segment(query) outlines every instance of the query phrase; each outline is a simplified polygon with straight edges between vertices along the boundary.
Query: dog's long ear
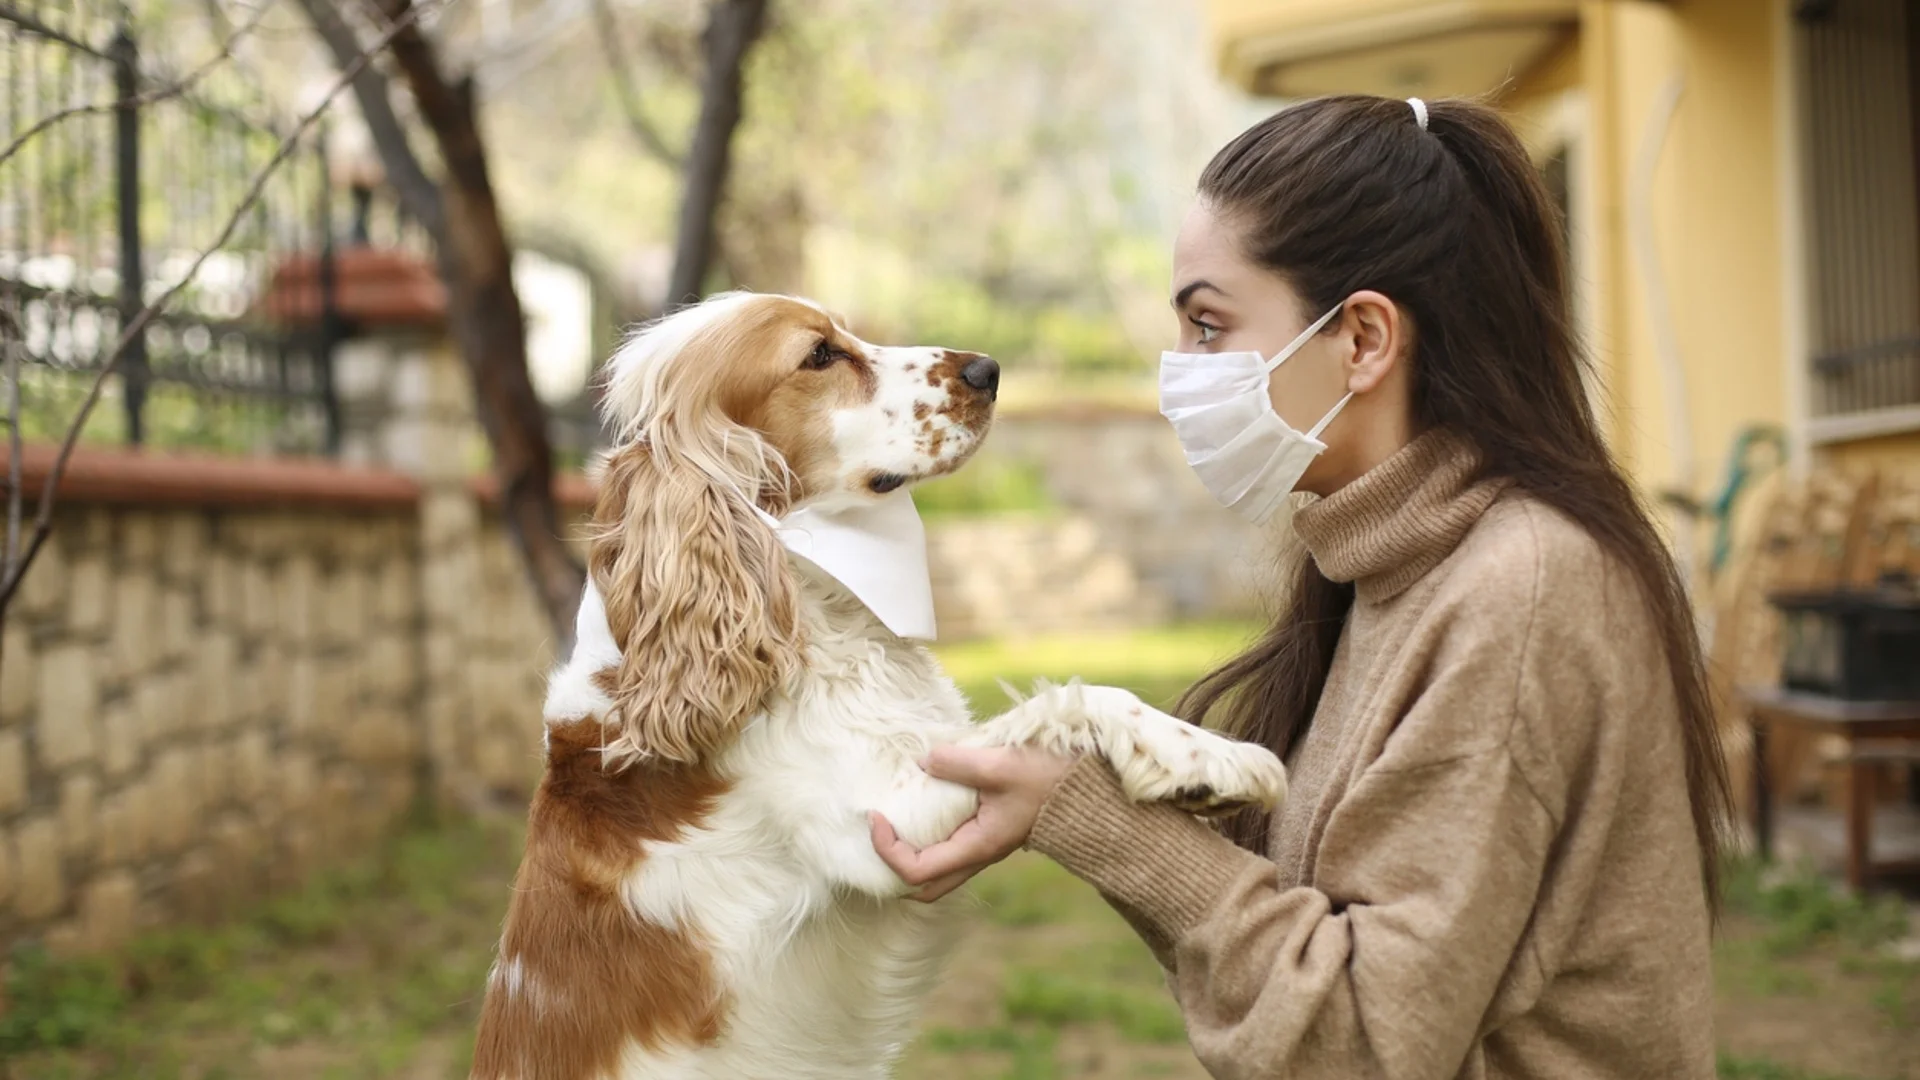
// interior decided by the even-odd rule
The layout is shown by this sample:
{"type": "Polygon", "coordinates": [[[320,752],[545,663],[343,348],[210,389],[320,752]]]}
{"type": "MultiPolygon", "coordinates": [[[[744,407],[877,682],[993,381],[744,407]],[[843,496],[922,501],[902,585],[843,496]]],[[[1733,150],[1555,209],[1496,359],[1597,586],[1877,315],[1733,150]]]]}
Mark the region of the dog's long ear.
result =
{"type": "Polygon", "coordinates": [[[694,765],[721,748],[757,708],[765,695],[798,666],[800,634],[796,593],[781,543],[755,510],[760,468],[727,468],[744,453],[771,455],[753,432],[738,428],[720,433],[719,446],[684,446],[685,433],[657,429],[652,440],[630,444],[612,455],[603,466],[588,567],[605,602],[609,630],[622,655],[620,666],[601,686],[614,699],[621,731],[608,745],[609,761],[626,755],[694,765]]]}

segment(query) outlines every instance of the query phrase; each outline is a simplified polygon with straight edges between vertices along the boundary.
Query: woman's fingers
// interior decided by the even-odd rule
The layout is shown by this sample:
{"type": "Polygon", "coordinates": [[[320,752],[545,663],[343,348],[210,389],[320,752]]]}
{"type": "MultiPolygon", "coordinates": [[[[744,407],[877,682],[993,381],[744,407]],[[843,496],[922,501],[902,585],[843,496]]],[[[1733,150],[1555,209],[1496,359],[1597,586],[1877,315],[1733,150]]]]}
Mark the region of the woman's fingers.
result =
{"type": "Polygon", "coordinates": [[[931,776],[981,790],[995,790],[1006,785],[1013,750],[1000,747],[972,747],[941,745],[933,748],[922,762],[922,769],[931,776]]]}
{"type": "Polygon", "coordinates": [[[906,881],[909,869],[918,855],[917,850],[899,838],[891,823],[879,811],[869,813],[871,835],[874,848],[883,861],[906,881]]]}
{"type": "MultiPolygon", "coordinates": [[[[916,884],[907,878],[918,852],[899,838],[891,824],[878,811],[870,814],[874,847],[883,860],[910,884],[916,884]]],[[[984,867],[974,866],[945,875],[921,885],[909,898],[924,902],[937,900],[966,882],[984,867]]]]}
{"type": "Polygon", "coordinates": [[[985,867],[975,867],[945,876],[922,887],[909,897],[914,900],[929,903],[933,902],[958,888],[982,870],[985,867]]]}
{"type": "Polygon", "coordinates": [[[928,886],[962,871],[968,876],[1003,856],[998,839],[981,826],[977,817],[962,824],[950,838],[923,849],[916,849],[903,841],[881,815],[874,813],[871,817],[873,845],[883,861],[910,886],[928,886]]]}
{"type": "Polygon", "coordinates": [[[908,885],[916,887],[915,899],[932,900],[948,894],[982,869],[1014,852],[1027,839],[1042,802],[1073,760],[1034,750],[1017,748],[942,746],[933,748],[921,765],[930,776],[974,788],[981,793],[977,811],[945,840],[919,850],[903,841],[879,813],[870,815],[873,846],[884,862],[908,885]]]}

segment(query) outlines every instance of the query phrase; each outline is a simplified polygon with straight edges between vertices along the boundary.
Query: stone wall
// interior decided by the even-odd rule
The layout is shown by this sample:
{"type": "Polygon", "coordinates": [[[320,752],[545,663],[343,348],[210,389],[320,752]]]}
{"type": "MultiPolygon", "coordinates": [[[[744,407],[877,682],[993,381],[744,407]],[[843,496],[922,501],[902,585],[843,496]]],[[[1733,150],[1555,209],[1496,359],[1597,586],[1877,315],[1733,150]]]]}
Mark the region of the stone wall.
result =
{"type": "MultiPolygon", "coordinates": [[[[458,360],[431,336],[360,341],[343,366],[348,463],[180,458],[83,448],[64,479],[55,529],[8,614],[0,663],[0,954],[16,938],[39,938],[59,949],[109,950],[139,928],[180,920],[211,920],[365,846],[422,794],[455,805],[527,795],[540,774],[539,701],[553,655],[551,635],[470,458],[477,437],[458,360]]],[[[44,478],[51,450],[30,447],[23,466],[30,494],[44,478]]],[[[577,513],[585,488],[576,478],[562,485],[577,513]]]]}
{"type": "MultiPolygon", "coordinates": [[[[425,719],[441,796],[470,807],[475,801],[521,802],[537,783],[543,767],[539,714],[547,674],[557,658],[547,620],[522,570],[518,555],[499,520],[488,512],[487,500],[447,494],[440,512],[452,519],[424,531],[423,572],[431,582],[423,594],[425,719]]],[[[434,518],[423,512],[423,525],[434,518]]]]}
{"type": "Polygon", "coordinates": [[[58,950],[110,950],[138,929],[180,920],[214,920],[374,841],[423,793],[457,804],[491,796],[523,799],[539,776],[539,696],[552,656],[550,634],[484,493],[467,487],[430,502],[410,477],[381,471],[195,461],[169,462],[203,499],[196,506],[137,490],[90,491],[85,477],[113,475],[118,454],[85,450],[54,531],[8,615],[0,673],[0,955],[13,940],[37,937],[58,950]]]}
{"type": "Polygon", "coordinates": [[[1145,585],[1119,544],[1103,543],[1100,525],[1084,514],[1019,515],[939,522],[928,529],[929,562],[940,636],[945,641],[994,636],[1024,636],[1095,629],[1113,630],[1159,624],[1167,620],[1170,608],[1164,592],[1145,585]]]}
{"type": "Polygon", "coordinates": [[[53,944],[110,948],[138,926],[176,916],[210,916],[374,835],[410,798],[415,780],[418,619],[414,523],[392,513],[353,518],[292,512],[220,512],[73,505],[60,514],[53,537],[26,579],[5,629],[5,702],[0,707],[0,941],[43,929],[53,944]]]}

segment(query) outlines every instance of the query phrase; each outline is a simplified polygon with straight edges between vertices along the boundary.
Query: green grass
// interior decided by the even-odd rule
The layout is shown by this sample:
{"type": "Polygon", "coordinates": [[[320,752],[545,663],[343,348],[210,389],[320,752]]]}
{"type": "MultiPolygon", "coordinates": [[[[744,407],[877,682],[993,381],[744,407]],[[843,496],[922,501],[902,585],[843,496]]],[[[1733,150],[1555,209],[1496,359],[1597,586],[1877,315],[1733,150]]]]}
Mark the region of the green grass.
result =
{"type": "Polygon", "coordinates": [[[1716,1061],[1719,1080],[1857,1080],[1855,1078],[1826,1073],[1808,1072],[1762,1058],[1747,1058],[1721,1053],[1716,1061]]]}
{"type": "MultiPolygon", "coordinates": [[[[323,1075],[370,1077],[391,1075],[408,1063],[430,1036],[450,1037],[465,1046],[518,853],[517,827],[465,822],[436,826],[420,822],[353,866],[314,878],[306,887],[260,906],[248,916],[216,929],[183,928],[141,937],[114,964],[96,960],[53,960],[23,949],[8,963],[0,1025],[0,1060],[18,1061],[22,1076],[170,1078],[259,1075],[258,1055],[304,1043],[323,1075]]],[[[447,1076],[465,1076],[464,1055],[456,1054],[447,1076]]]]}
{"type": "Polygon", "coordinates": [[[948,979],[931,1004],[926,1031],[897,1073],[920,1080],[1003,1079],[1047,1080],[1068,1076],[1201,1076],[1185,1046],[1183,1021],[1166,988],[1164,975],[1143,943],[1092,889],[1043,857],[1022,852],[981,874],[972,885],[976,917],[948,979]],[[1089,1073],[1073,1065],[1089,1046],[1104,1048],[1107,1070],[1089,1073]],[[968,1006],[955,1005],[949,996],[966,998],[968,1006]]]}
{"type": "MultiPolygon", "coordinates": [[[[1832,1047],[1880,1039],[1892,1046],[1913,1046],[1892,1033],[1920,1033],[1920,965],[1894,957],[1886,946],[1910,931],[1905,905],[1895,896],[1853,894],[1808,866],[1764,866],[1749,858],[1730,860],[1725,869],[1726,920],[1714,946],[1716,991],[1724,1012],[1748,1004],[1772,1018],[1767,1024],[1791,1026],[1811,1048],[1832,1047]],[[1774,1003],[1796,1002],[1784,1012],[1774,1003]]],[[[1855,1080],[1854,1076],[1797,1067],[1766,1056],[1724,1052],[1719,1063],[1722,1080],[1855,1080]]],[[[1909,1052],[1909,1061],[1920,1061],[1920,1053],[1909,1052]]],[[[1847,1060],[1859,1060],[1871,1054],[1854,1054],[1847,1060]]]]}
{"type": "Polygon", "coordinates": [[[1072,878],[1062,876],[1057,866],[1044,860],[1014,860],[1003,863],[974,880],[971,891],[982,906],[985,917],[997,925],[1014,928],[1044,926],[1068,921],[1085,907],[1084,898],[1078,895],[1072,878]]]}
{"type": "Polygon", "coordinates": [[[1023,967],[1010,971],[1002,990],[1002,1004],[1009,1021],[1029,1021],[1051,1028],[1106,1023],[1125,1039],[1136,1042],[1177,1044],[1184,1039],[1184,1025],[1180,1014],[1161,986],[1150,990],[1114,985],[1110,979],[1075,976],[1050,969],[1023,967]]]}
{"type": "Polygon", "coordinates": [[[1822,992],[1822,978],[1804,960],[1810,957],[1829,959],[1838,974],[1874,982],[1871,997],[1875,1009],[1893,1023],[1920,1023],[1920,968],[1887,956],[1883,947],[1907,932],[1907,916],[1902,902],[1894,896],[1857,896],[1807,866],[1768,868],[1749,858],[1730,859],[1725,871],[1727,917],[1744,921],[1749,931],[1736,935],[1722,934],[1716,945],[1716,978],[1721,994],[1754,998],[1781,997],[1813,998],[1822,992]]]}
{"type": "Polygon", "coordinates": [[[1075,676],[1088,683],[1126,687],[1154,705],[1167,705],[1197,678],[1250,643],[1260,628],[1244,621],[1193,624],[1115,634],[1060,635],[1030,640],[985,640],[944,645],[936,649],[944,667],[981,714],[992,714],[1009,704],[997,682],[1003,681],[1024,694],[1038,678],[1061,682],[1075,676]]]}
{"type": "Polygon", "coordinates": [[[1906,914],[1900,900],[1890,896],[1859,896],[1805,866],[1770,871],[1753,859],[1734,859],[1726,865],[1727,908],[1730,913],[1748,916],[1766,924],[1766,932],[1759,944],[1765,953],[1775,958],[1796,956],[1816,947],[1850,946],[1856,949],[1870,949],[1899,937],[1906,929],[1906,914]]]}
{"type": "Polygon", "coordinates": [[[1024,1080],[1048,1080],[1057,1075],[1054,1061],[1057,1039],[1055,1031],[1042,1028],[997,1025],[991,1027],[968,1029],[932,1027],[922,1035],[922,1045],[934,1053],[943,1055],[982,1054],[1004,1059],[1006,1077],[1024,1080]]]}

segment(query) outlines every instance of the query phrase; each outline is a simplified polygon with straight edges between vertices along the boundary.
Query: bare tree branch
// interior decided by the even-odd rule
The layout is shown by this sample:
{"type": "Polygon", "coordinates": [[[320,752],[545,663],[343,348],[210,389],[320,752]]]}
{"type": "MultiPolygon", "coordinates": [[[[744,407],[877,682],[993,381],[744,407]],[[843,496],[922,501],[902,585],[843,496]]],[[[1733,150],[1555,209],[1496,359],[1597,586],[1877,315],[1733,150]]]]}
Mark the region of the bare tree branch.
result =
{"type": "MultiPolygon", "coordinates": [[[[406,129],[394,111],[387,78],[376,69],[364,64],[352,82],[360,112],[383,166],[387,182],[393,187],[406,213],[421,223],[439,245],[445,234],[445,208],[438,185],[426,174],[409,140],[406,129]]],[[[362,51],[358,36],[340,12],[334,0],[297,0],[341,71],[350,66],[362,51]]]]}
{"type": "Polygon", "coordinates": [[[630,129],[641,146],[662,163],[677,169],[684,166],[686,157],[670,148],[643,109],[638,88],[631,75],[630,55],[609,0],[591,0],[598,36],[617,97],[630,129]]]}
{"type": "Polygon", "coordinates": [[[0,154],[0,165],[16,155],[24,145],[43,132],[61,122],[77,116],[108,113],[123,108],[138,108],[185,94],[197,83],[219,66],[233,58],[235,47],[258,27],[273,6],[274,0],[264,0],[245,23],[224,39],[215,54],[177,82],[146,91],[125,99],[84,104],[55,111],[35,123],[11,142],[0,154]]]}
{"type": "Polygon", "coordinates": [[[0,17],[34,34],[62,44],[77,51],[105,60],[111,58],[107,53],[89,43],[62,33],[36,18],[30,12],[10,3],[0,2],[0,17]]]}
{"type": "Polygon", "coordinates": [[[715,246],[714,221],[722,201],[730,163],[732,139],[742,117],[742,72],[744,61],[764,25],[767,0],[714,0],[703,39],[707,62],[702,91],[702,109],[687,160],[684,193],[676,240],[676,257],[665,303],[669,310],[698,298],[712,261],[715,246]]]}
{"type": "MultiPolygon", "coordinates": [[[[4,553],[0,558],[0,582],[12,578],[20,550],[19,537],[23,511],[23,457],[19,379],[20,369],[19,353],[23,346],[17,323],[9,313],[0,308],[0,324],[4,324],[4,337],[0,337],[0,348],[6,349],[6,375],[8,391],[7,414],[9,433],[9,446],[7,512],[4,553]]],[[[0,665],[4,664],[4,633],[0,633],[0,665]]]]}
{"type": "Polygon", "coordinates": [[[23,434],[21,428],[20,353],[24,346],[18,323],[9,312],[0,308],[0,324],[4,324],[5,337],[0,344],[6,350],[7,414],[9,431],[8,498],[4,558],[0,558],[0,581],[4,581],[13,574],[20,551],[19,537],[23,508],[23,434]]]}
{"type": "Polygon", "coordinates": [[[232,22],[228,17],[221,4],[221,0],[201,0],[208,21],[226,33],[231,34],[233,29],[232,22]]]}
{"type": "MultiPolygon", "coordinates": [[[[262,196],[268,182],[358,72],[405,31],[431,6],[416,8],[404,14],[348,66],[315,107],[303,115],[293,131],[282,141],[273,157],[260,168],[211,246],[201,251],[183,275],[125,324],[76,414],[42,484],[32,537],[0,581],[0,619],[4,614],[51,531],[56,492],[89,416],[101,397],[106,382],[118,369],[132,341],[194,280],[207,260],[224,248],[252,208],[262,196]]],[[[22,455],[15,440],[9,469],[16,477],[22,455]]]]}
{"type": "MultiPolygon", "coordinates": [[[[230,67],[249,88],[263,97],[272,96],[255,65],[248,59],[242,50],[235,49],[230,60],[230,67]]],[[[220,33],[232,35],[235,29],[234,22],[227,14],[222,0],[201,0],[207,19],[220,33]]],[[[265,6],[272,6],[278,0],[258,0],[265,6]]],[[[258,36],[266,36],[266,31],[258,36]]]]}

